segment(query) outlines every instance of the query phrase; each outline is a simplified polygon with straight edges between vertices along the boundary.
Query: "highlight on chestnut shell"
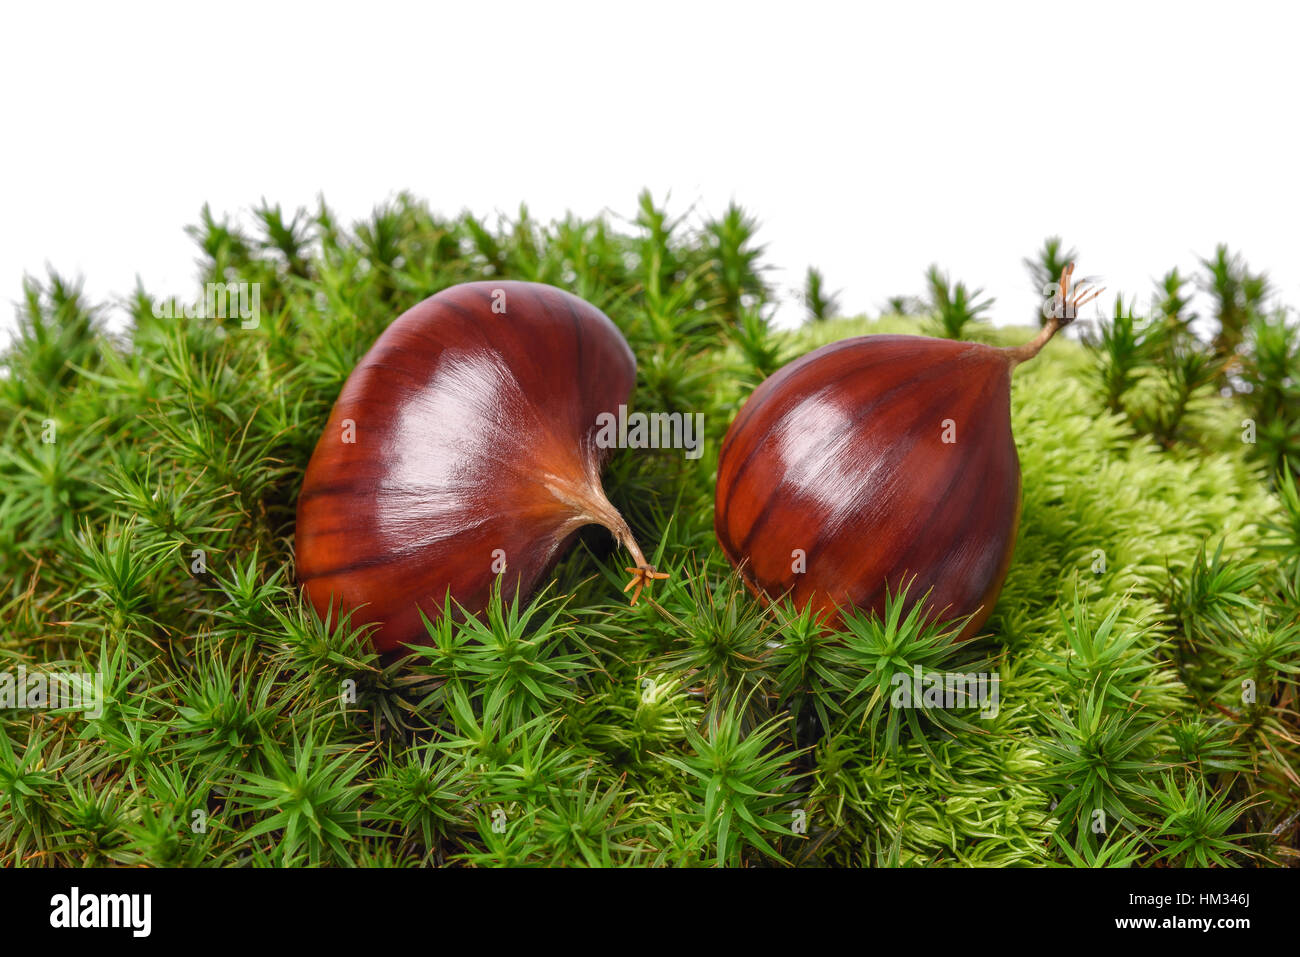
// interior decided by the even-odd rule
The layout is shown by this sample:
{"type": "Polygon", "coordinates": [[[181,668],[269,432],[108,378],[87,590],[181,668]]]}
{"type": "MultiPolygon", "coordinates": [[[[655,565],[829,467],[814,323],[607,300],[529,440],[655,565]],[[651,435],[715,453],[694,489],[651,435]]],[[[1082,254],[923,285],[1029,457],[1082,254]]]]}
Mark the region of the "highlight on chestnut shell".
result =
{"type": "Polygon", "coordinates": [[[505,280],[465,283],[443,290],[400,315],[380,336],[346,381],[307,467],[298,502],[295,548],[298,578],[319,615],[350,613],[352,624],[376,624],[370,638],[381,653],[423,640],[428,633],[420,614],[437,619],[449,597],[471,615],[485,610],[495,582],[508,593],[532,594],[584,525],[603,525],[632,556],[632,604],[652,581],[668,577],[651,566],[622,516],[605,495],[599,476],[609,451],[596,441],[598,417],[626,403],[635,385],[636,365],[631,349],[613,322],[594,306],[569,293],[544,284],[505,280]]]}
{"type": "Polygon", "coordinates": [[[1021,507],[1020,468],[1010,420],[1010,380],[1015,367],[1031,358],[1100,291],[1072,281],[1073,265],[1063,271],[1050,318],[1035,339],[1016,348],[907,335],[874,335],[833,342],[785,365],[756,388],[731,424],[720,451],[715,502],[715,534],[724,552],[755,594],[770,601],[788,595],[798,609],[812,609],[833,623],[848,606],[883,612],[887,593],[907,587],[933,619],[964,622],[956,640],[973,638],[991,613],[1012,560],[1021,507]]]}

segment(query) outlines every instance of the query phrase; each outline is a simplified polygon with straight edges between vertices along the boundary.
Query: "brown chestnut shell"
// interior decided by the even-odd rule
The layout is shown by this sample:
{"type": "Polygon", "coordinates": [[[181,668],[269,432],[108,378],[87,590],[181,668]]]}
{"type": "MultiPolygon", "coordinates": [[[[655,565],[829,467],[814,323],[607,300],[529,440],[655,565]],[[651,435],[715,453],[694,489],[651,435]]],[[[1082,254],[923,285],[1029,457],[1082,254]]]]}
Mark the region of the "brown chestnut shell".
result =
{"type": "Polygon", "coordinates": [[[462,284],[443,291],[401,314],[381,335],[346,381],[309,463],[297,503],[296,574],[319,613],[351,611],[353,624],[376,623],[372,641],[380,652],[427,636],[419,612],[436,619],[448,595],[472,614],[485,608],[500,571],[505,593],[530,594],[582,525],[622,523],[601,492],[599,473],[608,451],[595,443],[597,417],[626,402],[635,385],[635,358],[619,330],[600,310],[567,292],[541,284],[502,280],[462,284]]]}
{"type": "Polygon", "coordinates": [[[834,342],[791,362],[759,385],[737,415],[720,449],[714,529],[724,552],[754,590],[772,599],[788,593],[797,607],[810,607],[834,621],[844,606],[883,611],[887,588],[896,594],[905,584],[913,600],[929,592],[927,614],[947,620],[970,617],[957,637],[970,638],[988,618],[1011,561],[1020,514],[1020,469],[1010,424],[1010,377],[1014,359],[1007,350],[974,343],[913,336],[877,335],[834,342]]]}

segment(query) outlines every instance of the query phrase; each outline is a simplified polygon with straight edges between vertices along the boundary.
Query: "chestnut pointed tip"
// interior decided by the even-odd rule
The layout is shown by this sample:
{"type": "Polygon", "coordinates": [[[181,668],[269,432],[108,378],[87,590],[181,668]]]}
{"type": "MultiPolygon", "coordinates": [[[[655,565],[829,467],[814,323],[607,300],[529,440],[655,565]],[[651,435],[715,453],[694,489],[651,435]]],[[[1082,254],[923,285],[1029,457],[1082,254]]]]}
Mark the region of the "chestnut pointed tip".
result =
{"type": "Polygon", "coordinates": [[[624,594],[634,589],[630,602],[630,606],[635,606],[644,588],[656,580],[664,580],[670,577],[669,573],[656,571],[653,566],[645,565],[625,567],[627,572],[633,575],[632,579],[623,589],[624,594]]]}

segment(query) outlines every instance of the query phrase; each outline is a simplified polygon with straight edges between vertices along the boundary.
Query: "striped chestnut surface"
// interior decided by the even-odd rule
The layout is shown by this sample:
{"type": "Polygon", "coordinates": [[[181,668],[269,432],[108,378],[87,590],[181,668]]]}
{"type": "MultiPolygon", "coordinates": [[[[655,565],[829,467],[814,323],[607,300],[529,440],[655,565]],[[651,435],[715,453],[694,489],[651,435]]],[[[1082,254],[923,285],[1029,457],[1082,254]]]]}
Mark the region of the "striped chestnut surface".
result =
{"type": "Polygon", "coordinates": [[[1071,284],[1072,267],[1063,272],[1051,316],[1035,340],[1014,349],[918,336],[876,335],[834,342],[786,365],[757,387],[732,423],[720,451],[714,529],[723,551],[754,591],[772,600],[788,594],[797,608],[810,607],[834,623],[847,606],[883,611],[887,590],[925,599],[928,618],[964,621],[957,640],[970,639],[989,617],[1010,565],[1020,514],[1020,469],[1010,421],[1010,379],[1015,366],[1030,359],[1099,292],[1071,284]]]}
{"type": "Polygon", "coordinates": [[[445,290],[402,313],[382,334],[346,381],[306,470],[298,502],[295,549],[298,578],[320,615],[350,613],[352,622],[376,625],[370,637],[378,651],[392,651],[428,636],[420,611],[433,620],[443,612],[448,596],[471,615],[485,609],[498,576],[506,594],[530,595],[585,524],[604,525],[632,556],[632,602],[652,579],[667,577],[651,568],[626,523],[603,491],[599,475],[608,450],[597,444],[597,418],[626,403],[636,381],[634,354],[611,320],[587,302],[548,285],[511,281],[465,283],[445,290]]]}

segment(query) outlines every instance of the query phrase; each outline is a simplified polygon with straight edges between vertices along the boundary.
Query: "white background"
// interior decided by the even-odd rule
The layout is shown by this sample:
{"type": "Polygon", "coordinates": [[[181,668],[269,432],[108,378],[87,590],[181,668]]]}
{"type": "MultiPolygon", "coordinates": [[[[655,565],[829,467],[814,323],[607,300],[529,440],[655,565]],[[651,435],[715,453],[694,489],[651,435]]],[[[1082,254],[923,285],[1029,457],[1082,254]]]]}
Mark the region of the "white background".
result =
{"type": "Polygon", "coordinates": [[[998,298],[997,322],[1026,322],[1036,302],[1020,261],[1053,232],[1081,250],[1080,269],[1146,301],[1152,279],[1174,264],[1188,271],[1221,240],[1270,273],[1285,300],[1299,304],[1296,23],[1281,4],[827,4],[694,3],[277,5],[229,2],[198,6],[6,4],[0,18],[0,335],[8,336],[23,272],[83,274],[92,297],[105,301],[130,291],[138,274],[154,294],[194,293],[196,251],[182,231],[207,200],[217,212],[246,209],[260,200],[313,206],[320,191],[348,222],[404,188],[446,213],[513,211],[523,199],[536,215],[632,213],[641,186],[671,197],[670,209],[720,211],[733,196],[760,217],[779,284],[795,286],[809,262],[821,267],[847,313],[876,312],[887,295],[921,291],[923,270],[933,261],[998,298]]]}

